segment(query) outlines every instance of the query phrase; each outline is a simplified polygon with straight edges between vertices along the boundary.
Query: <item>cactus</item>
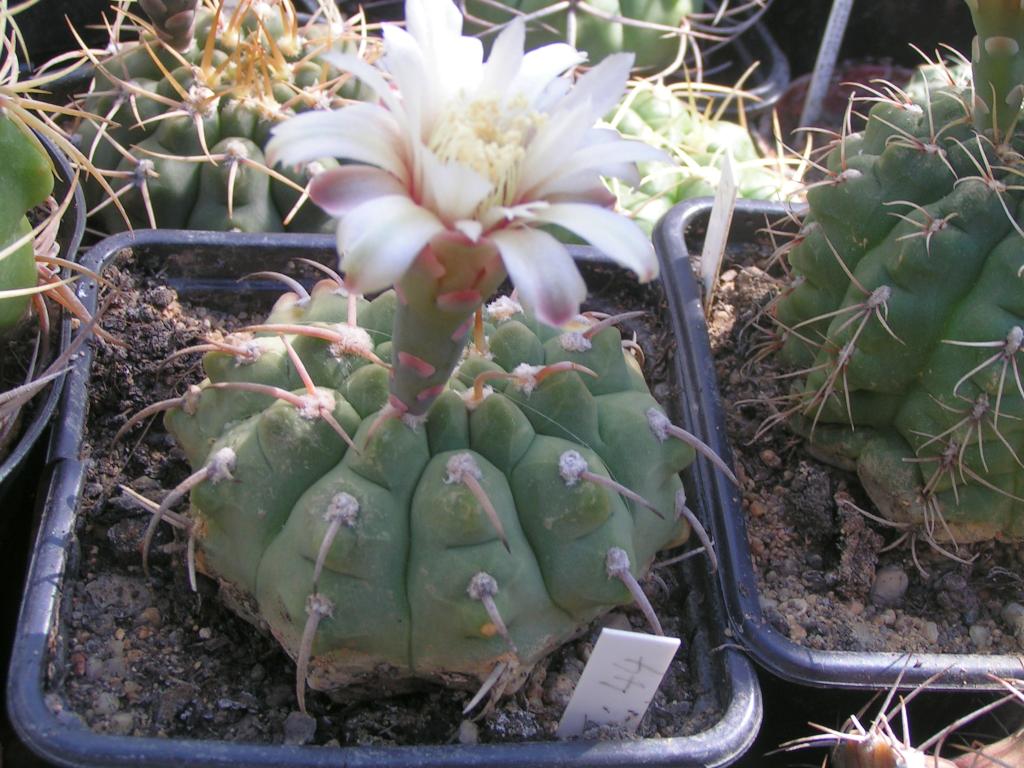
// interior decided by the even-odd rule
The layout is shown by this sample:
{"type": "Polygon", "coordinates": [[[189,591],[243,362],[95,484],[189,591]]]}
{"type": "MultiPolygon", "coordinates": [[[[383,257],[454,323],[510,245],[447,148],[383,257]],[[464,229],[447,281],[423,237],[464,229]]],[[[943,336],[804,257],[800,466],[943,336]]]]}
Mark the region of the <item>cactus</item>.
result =
{"type": "Polygon", "coordinates": [[[816,454],[856,472],[881,514],[913,540],[921,537],[939,548],[991,538],[1019,539],[1024,533],[1024,354],[1024,230],[1021,223],[1021,134],[1017,128],[1024,60],[1018,50],[1024,39],[1024,13],[1016,2],[970,0],[978,35],[973,58],[973,89],[956,87],[952,78],[921,77],[915,87],[928,97],[918,101],[893,88],[876,91],[865,131],[838,139],[827,160],[827,176],[808,190],[809,212],[797,236],[784,247],[796,278],[774,308],[783,340],[782,359],[800,371],[799,382],[778,419],[790,415],[816,454]]]}
{"type": "Polygon", "coordinates": [[[728,0],[713,13],[704,13],[704,0],[658,0],[651,2],[632,0],[597,0],[593,2],[538,0],[516,0],[500,3],[483,0],[466,0],[467,21],[482,29],[507,24],[512,18],[523,17],[528,21],[527,48],[534,48],[553,42],[564,41],[586,53],[590,61],[597,62],[614,52],[631,51],[636,54],[635,71],[646,75],[675,73],[684,63],[700,62],[691,55],[700,40],[720,40],[740,32],[756,20],[767,5],[767,0],[730,6],[728,0]]]}
{"type": "Polygon", "coordinates": [[[382,418],[387,409],[390,362],[403,355],[390,334],[400,302],[391,290],[368,302],[345,294],[339,283],[325,279],[309,294],[285,293],[264,323],[201,347],[207,379],[176,401],[156,405],[196,472],[164,500],[149,531],[165,516],[187,530],[196,565],[219,580],[235,603],[266,626],[298,662],[299,700],[304,704],[304,679],[318,689],[366,683],[379,674],[392,684],[411,676],[455,684],[487,680],[497,669],[516,686],[534,663],[611,607],[638,600],[661,631],[637,583],[660,549],[686,541],[690,517],[678,473],[694,458],[686,435],[669,423],[610,318],[585,314],[568,330],[549,329],[507,296],[488,305],[474,340],[421,422],[382,418]],[[189,488],[193,493],[188,517],[167,513],[189,488]]]}
{"type": "MultiPolygon", "coordinates": [[[[637,80],[608,122],[625,136],[634,137],[664,150],[671,159],[671,163],[645,163],[639,168],[643,178],[639,186],[632,188],[614,182],[611,187],[621,208],[629,213],[648,233],[667,211],[679,202],[701,196],[713,196],[718,186],[726,156],[730,159],[739,197],[751,199],[784,199],[799,185],[788,161],[764,158],[755,145],[745,124],[727,120],[723,117],[728,101],[716,104],[694,92],[696,87],[688,83],[674,86],[637,80]]],[[[737,86],[736,98],[743,98],[737,86]]]]}
{"type": "Polygon", "coordinates": [[[655,632],[661,627],[638,582],[660,549],[684,542],[692,525],[708,551],[711,545],[686,507],[679,473],[704,446],[670,421],[653,398],[614,324],[631,316],[578,315],[585,284],[563,246],[537,226],[556,223],[590,236],[612,256],[648,280],[657,272],[652,245],[633,224],[593,204],[605,197],[601,175],[624,175],[636,160],[658,157],[649,148],[590,127],[616,102],[630,68],[628,56],[608,58],[575,83],[560,79],[581,57],[564,46],[523,53],[524,26],[516,21],[498,37],[485,64],[479,40],[461,35],[462,17],[450,0],[407,0],[407,29],[385,28],[385,56],[394,84],[352,59],[350,63],[381,100],[332,113],[299,115],[276,130],[269,154],[291,163],[309,156],[313,137],[357,161],[316,177],[310,195],[340,219],[338,237],[345,279],[332,272],[308,294],[296,282],[264,323],[202,346],[207,381],[139,413],[124,429],[161,410],[195,470],[156,507],[143,544],[144,557],[160,519],[187,530],[192,563],[217,577],[232,603],[271,630],[297,662],[297,696],[303,709],[307,677],[318,689],[417,678],[513,691],[537,661],[612,606],[637,601],[655,632]],[[517,285],[517,296],[497,299],[483,307],[508,274],[517,285]],[[355,142],[344,129],[352,120],[378,129],[355,142]],[[191,514],[178,516],[171,508],[190,491],[191,514]],[[357,296],[394,284],[371,302],[357,296]]]}
{"type": "Polygon", "coordinates": [[[37,273],[31,226],[27,214],[30,210],[44,203],[53,190],[53,174],[49,158],[35,140],[25,135],[11,119],[3,115],[0,119],[0,155],[7,159],[0,167],[0,298],[9,291],[18,294],[0,299],[0,331],[10,328],[25,314],[30,298],[27,291],[37,285],[37,273]]]}
{"type": "MultiPolygon", "coordinates": [[[[322,231],[330,219],[307,201],[305,190],[310,174],[336,164],[328,159],[281,172],[268,168],[263,151],[273,125],[297,112],[339,106],[358,96],[359,88],[327,61],[334,55],[359,49],[370,56],[376,45],[368,38],[360,41],[354,20],[343,21],[334,4],[325,0],[310,21],[301,23],[290,0],[269,3],[258,0],[149,0],[141,5],[150,14],[151,24],[131,14],[126,3],[119,4],[108,54],[88,53],[98,72],[89,92],[81,101],[83,108],[101,117],[82,121],[77,131],[80,146],[114,182],[131,226],[250,231],[322,231]],[[123,39],[121,31],[129,20],[144,30],[139,41],[123,39]]],[[[105,230],[118,231],[126,227],[124,217],[100,195],[99,185],[90,184],[85,191],[105,230]]]]}

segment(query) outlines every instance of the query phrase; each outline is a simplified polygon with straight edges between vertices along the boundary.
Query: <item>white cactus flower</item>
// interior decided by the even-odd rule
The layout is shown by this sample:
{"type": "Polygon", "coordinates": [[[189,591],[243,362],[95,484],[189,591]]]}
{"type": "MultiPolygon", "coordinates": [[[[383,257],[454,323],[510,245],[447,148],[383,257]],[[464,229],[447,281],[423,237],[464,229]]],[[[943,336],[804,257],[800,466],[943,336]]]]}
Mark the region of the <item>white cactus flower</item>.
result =
{"type": "Polygon", "coordinates": [[[524,54],[524,24],[518,19],[502,30],[485,62],[481,41],[461,34],[463,18],[450,0],[406,0],[406,29],[386,24],[380,69],[352,56],[336,53],[323,57],[375,90],[379,102],[354,104],[336,111],[307,111],[277,126],[268,148],[270,162],[296,164],[329,156],[353,162],[319,174],[311,184],[311,198],[338,219],[338,247],[351,289],[363,293],[384,289],[398,280],[430,242],[446,239],[481,245],[480,253],[498,253],[521,298],[545,321],[558,325],[574,316],[587,291],[566,248],[540,226],[556,224],[578,235],[646,281],[657,275],[657,262],[650,242],[633,222],[609,210],[614,200],[601,182],[602,175],[637,184],[636,161],[664,160],[662,153],[640,142],[623,140],[616,131],[593,126],[621,99],[633,54],[611,55],[573,83],[567,73],[585,58],[568,44],[551,44],[524,54]]]}

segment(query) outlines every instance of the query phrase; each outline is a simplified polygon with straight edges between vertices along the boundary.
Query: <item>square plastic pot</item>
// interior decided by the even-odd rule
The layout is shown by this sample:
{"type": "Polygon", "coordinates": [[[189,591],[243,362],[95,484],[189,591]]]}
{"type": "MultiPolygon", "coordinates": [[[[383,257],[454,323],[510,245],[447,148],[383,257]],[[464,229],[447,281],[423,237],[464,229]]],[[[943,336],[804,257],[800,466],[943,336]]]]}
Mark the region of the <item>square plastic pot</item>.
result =
{"type": "MultiPolygon", "coordinates": [[[[84,351],[69,374],[50,448],[50,479],[43,505],[12,655],[7,696],[8,713],[24,743],[46,759],[63,766],[136,766],[179,768],[186,766],[376,766],[384,768],[486,765],[495,768],[558,766],[724,766],[736,761],[753,742],[762,717],[761,698],[754,670],[744,654],[729,646],[725,633],[725,612],[717,587],[701,557],[683,562],[690,589],[681,611],[688,629],[680,652],[687,655],[698,689],[713,700],[721,717],[702,731],[685,737],[615,741],[532,742],[511,744],[325,748],[318,746],[287,746],[106,735],[90,731],[62,702],[59,678],[65,666],[62,654],[64,584],[77,573],[78,557],[75,534],[78,500],[87,469],[80,457],[85,427],[92,352],[84,351]]],[[[238,294],[266,308],[281,291],[280,283],[249,279],[236,283],[236,278],[258,269],[287,271],[289,259],[301,256],[332,264],[336,261],[332,237],[297,235],[253,235],[149,230],[109,237],[91,250],[83,263],[99,272],[124,249],[132,249],[136,262],[160,266],[161,276],[183,301],[227,309],[238,294]]],[[[600,259],[591,251],[577,249],[575,255],[593,293],[609,294],[620,278],[635,283],[632,275],[600,259]]],[[[672,402],[665,404],[674,419],[702,406],[696,402],[683,408],[672,402]]],[[[95,285],[83,284],[79,292],[87,305],[95,302],[95,285]]],[[[690,502],[697,515],[705,515],[703,502],[691,486],[690,502]]],[[[677,386],[685,363],[677,358],[671,374],[677,386]]],[[[671,308],[670,319],[677,333],[683,309],[671,308]]],[[[648,292],[660,305],[663,292],[657,284],[648,292]]],[[[699,425],[684,423],[685,428],[699,431],[699,425]]]]}
{"type": "MultiPolygon", "coordinates": [[[[704,462],[696,464],[693,480],[711,512],[711,530],[720,562],[719,578],[733,635],[755,661],[771,673],[786,680],[807,685],[856,689],[888,689],[899,680],[901,688],[912,688],[935,676],[928,689],[954,691],[977,690],[1003,690],[989,676],[1024,680],[1024,657],[1011,655],[863,652],[812,649],[799,645],[775,630],[761,611],[759,587],[747,538],[745,517],[736,488],[718,473],[710,471],[704,462]]],[[[691,254],[697,253],[714,203],[709,197],[681,203],[664,216],[654,232],[654,240],[662,265],[667,290],[684,312],[679,355],[683,368],[684,407],[692,409],[684,418],[710,439],[709,445],[731,464],[731,453],[699,289],[690,267],[691,254]],[[710,408],[701,407],[701,401],[713,404],[710,408]]],[[[779,203],[739,200],[733,216],[729,242],[731,247],[756,242],[756,231],[798,209],[779,203]]]]}

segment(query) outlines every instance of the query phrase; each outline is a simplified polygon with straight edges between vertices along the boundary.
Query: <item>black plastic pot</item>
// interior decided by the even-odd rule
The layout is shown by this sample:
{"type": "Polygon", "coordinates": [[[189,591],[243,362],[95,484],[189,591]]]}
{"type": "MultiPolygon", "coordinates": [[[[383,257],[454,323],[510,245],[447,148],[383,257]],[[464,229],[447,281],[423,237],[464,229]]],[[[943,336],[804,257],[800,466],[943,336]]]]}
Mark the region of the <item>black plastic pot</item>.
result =
{"type": "MultiPolygon", "coordinates": [[[[700,557],[682,563],[691,589],[683,611],[689,631],[683,640],[689,666],[696,671],[697,687],[722,713],[719,721],[689,737],[599,742],[539,742],[500,745],[346,748],[276,746],[103,735],[90,731],[62,705],[60,688],[50,683],[66,667],[61,657],[62,601],[66,581],[77,573],[76,506],[87,469],[81,456],[92,353],[85,351],[69,375],[50,448],[50,480],[29,573],[11,661],[7,698],[9,716],[23,740],[36,752],[59,765],[78,766],[256,766],[493,766],[724,766],[736,761],[754,740],[762,716],[760,692],[751,663],[726,640],[724,608],[715,583],[700,557]]],[[[93,248],[83,262],[99,271],[124,249],[132,248],[137,264],[160,264],[161,276],[186,301],[216,308],[243,296],[246,308],[268,307],[282,287],[266,280],[234,279],[255,269],[289,270],[289,260],[302,255],[331,264],[336,261],[333,238],[307,235],[252,235],[144,230],[110,237],[93,248]]],[[[611,294],[621,277],[635,283],[631,275],[594,256],[592,251],[578,248],[577,259],[594,295],[611,294]]],[[[79,292],[87,305],[95,302],[95,285],[83,283],[79,292]]],[[[676,331],[685,311],[677,307],[671,316],[676,331]]],[[[675,402],[665,405],[677,420],[683,414],[675,402]]],[[[657,285],[647,294],[660,303],[663,293],[657,285]]],[[[693,494],[690,498],[699,516],[704,508],[693,494]]],[[[678,362],[670,375],[679,381],[678,362]]]]}
{"type": "MultiPolygon", "coordinates": [[[[64,376],[53,381],[42,393],[36,395],[35,402],[28,407],[35,409],[11,452],[0,462],[0,500],[22,466],[26,458],[47,427],[59,403],[64,376]]],[[[74,260],[83,236],[86,222],[86,209],[82,191],[79,185],[74,191],[72,200],[60,224],[58,235],[61,259],[74,260]]],[[[40,137],[54,162],[57,172],[53,194],[56,200],[62,200],[67,193],[70,181],[74,175],[66,158],[49,140],[40,137]]],[[[53,353],[55,358],[71,342],[71,321],[66,316],[61,323],[59,348],[53,353]]]]}
{"type": "MultiPolygon", "coordinates": [[[[712,510],[711,525],[720,561],[719,577],[734,638],[746,648],[752,658],[768,671],[786,680],[808,685],[860,689],[887,689],[900,680],[900,688],[912,688],[937,675],[929,690],[1003,690],[988,677],[992,674],[1011,679],[1024,679],[1024,656],[1000,655],[861,652],[814,650],[797,644],[774,629],[763,614],[759,600],[760,595],[738,492],[725,478],[699,463],[693,475],[700,495],[712,510]]],[[[708,223],[713,201],[706,197],[678,204],[660,221],[653,238],[663,264],[666,288],[685,310],[679,358],[685,362],[683,374],[686,407],[701,434],[710,435],[710,446],[729,462],[731,455],[699,289],[690,269],[689,258],[708,223]],[[701,401],[713,403],[713,408],[701,407],[701,401]]],[[[780,203],[739,200],[734,214],[729,248],[755,242],[755,232],[794,209],[780,203]]]]}

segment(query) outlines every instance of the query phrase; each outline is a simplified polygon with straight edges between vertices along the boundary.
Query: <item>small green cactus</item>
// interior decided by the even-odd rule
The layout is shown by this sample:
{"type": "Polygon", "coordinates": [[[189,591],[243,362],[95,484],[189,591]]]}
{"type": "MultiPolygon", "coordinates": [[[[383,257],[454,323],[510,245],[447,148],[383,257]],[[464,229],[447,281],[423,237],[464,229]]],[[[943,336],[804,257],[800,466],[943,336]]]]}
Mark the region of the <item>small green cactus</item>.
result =
{"type": "Polygon", "coordinates": [[[1017,2],[970,0],[978,33],[973,54],[974,88],[960,88],[931,72],[914,86],[926,99],[912,99],[902,92],[879,93],[863,132],[842,137],[827,159],[827,177],[808,191],[809,212],[796,238],[785,247],[796,279],[774,309],[783,334],[782,358],[805,373],[780,417],[791,414],[815,453],[856,471],[879,510],[898,528],[941,547],[991,538],[1018,539],[1024,535],[1024,380],[1024,232],[1021,215],[1024,137],[1017,128],[1021,98],[1024,13],[1017,2]]]}
{"type": "MultiPolygon", "coordinates": [[[[716,104],[694,92],[701,86],[686,83],[675,86],[638,80],[632,84],[626,96],[610,119],[610,124],[625,136],[636,138],[665,151],[672,163],[645,163],[640,166],[641,183],[634,188],[614,181],[611,186],[621,208],[629,213],[648,233],[666,212],[679,202],[697,197],[714,195],[720,180],[725,159],[729,156],[739,198],[766,200],[784,199],[799,186],[789,162],[762,157],[745,125],[725,119],[723,115],[727,101],[716,104]]],[[[742,99],[742,91],[736,90],[735,98],[742,99]]]]}
{"type": "MultiPolygon", "coordinates": [[[[337,107],[358,96],[359,87],[327,62],[332,54],[376,48],[369,38],[361,40],[352,23],[342,20],[334,3],[324,1],[318,15],[301,23],[290,0],[269,3],[255,0],[149,0],[141,5],[151,16],[152,24],[132,15],[126,3],[119,4],[108,54],[89,53],[98,73],[81,105],[99,118],[82,121],[77,131],[80,147],[112,178],[131,226],[248,231],[327,231],[330,218],[307,202],[306,186],[312,173],[337,165],[332,159],[278,172],[268,167],[263,152],[273,125],[300,111],[337,107]],[[140,40],[121,39],[121,31],[130,21],[144,30],[140,40]]],[[[85,191],[105,230],[115,232],[125,228],[125,216],[101,196],[99,186],[91,183],[85,191]]]]}
{"type": "Polygon", "coordinates": [[[300,703],[307,675],[316,689],[361,683],[376,676],[479,684],[497,670],[515,687],[533,664],[612,606],[645,599],[637,584],[659,550],[685,541],[690,525],[679,473],[695,455],[686,434],[672,426],[648,390],[639,367],[609,317],[583,316],[565,332],[541,325],[508,296],[487,307],[487,323],[462,330],[475,340],[422,419],[387,418],[391,363],[396,354],[391,332],[400,302],[392,290],[369,302],[346,296],[336,281],[319,283],[310,295],[285,294],[264,323],[203,348],[206,380],[170,406],[165,421],[197,471],[165,500],[151,527],[191,488],[191,514],[171,520],[187,528],[196,562],[277,637],[298,663],[300,703]]]}

